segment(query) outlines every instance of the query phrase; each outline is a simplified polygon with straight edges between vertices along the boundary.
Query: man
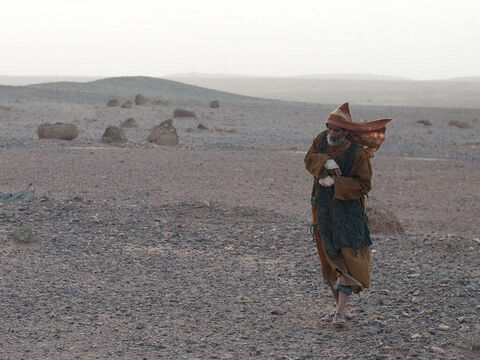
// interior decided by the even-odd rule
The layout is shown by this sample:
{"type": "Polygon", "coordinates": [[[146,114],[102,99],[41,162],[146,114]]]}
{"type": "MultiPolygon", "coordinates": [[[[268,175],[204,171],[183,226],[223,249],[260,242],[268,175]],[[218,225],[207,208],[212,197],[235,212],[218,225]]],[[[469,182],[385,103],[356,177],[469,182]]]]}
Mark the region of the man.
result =
{"type": "Polygon", "coordinates": [[[313,233],[320,258],[323,278],[330,288],[335,299],[337,307],[332,320],[333,325],[340,327],[345,324],[345,309],[348,296],[369,287],[370,248],[371,242],[365,207],[365,196],[371,189],[372,168],[369,160],[385,138],[385,126],[392,119],[383,119],[367,122],[353,122],[347,102],[328,115],[326,122],[327,129],[317,136],[305,157],[305,167],[314,177],[312,196],[313,233]]]}

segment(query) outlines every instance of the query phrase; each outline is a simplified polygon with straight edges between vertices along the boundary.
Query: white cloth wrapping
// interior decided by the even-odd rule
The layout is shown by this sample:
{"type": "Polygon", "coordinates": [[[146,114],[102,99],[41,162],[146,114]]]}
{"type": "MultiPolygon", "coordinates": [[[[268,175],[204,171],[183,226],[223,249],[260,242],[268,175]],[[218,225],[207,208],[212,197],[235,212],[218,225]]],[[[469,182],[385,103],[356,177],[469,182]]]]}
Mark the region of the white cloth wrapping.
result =
{"type": "Polygon", "coordinates": [[[319,179],[319,184],[324,187],[329,187],[333,185],[334,185],[334,180],[331,176],[327,175],[326,177],[319,179]]]}
{"type": "Polygon", "coordinates": [[[335,169],[339,168],[338,164],[332,159],[328,159],[325,163],[323,167],[328,170],[335,169]]]}

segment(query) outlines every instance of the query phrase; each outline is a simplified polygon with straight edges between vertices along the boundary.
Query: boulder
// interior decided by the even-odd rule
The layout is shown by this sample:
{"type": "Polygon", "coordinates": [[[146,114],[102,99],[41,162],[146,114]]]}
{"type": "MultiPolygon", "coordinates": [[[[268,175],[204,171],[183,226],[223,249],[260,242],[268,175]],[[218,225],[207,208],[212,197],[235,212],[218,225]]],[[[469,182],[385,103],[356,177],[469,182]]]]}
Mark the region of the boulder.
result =
{"type": "Polygon", "coordinates": [[[218,100],[213,100],[212,102],[211,100],[209,107],[212,108],[219,108],[220,104],[218,100]]]}
{"type": "Polygon", "coordinates": [[[204,125],[201,123],[199,123],[197,127],[199,130],[208,130],[208,127],[204,125]]]}
{"type": "Polygon", "coordinates": [[[122,102],[121,108],[131,108],[132,106],[132,102],[129,100],[125,101],[123,104],[122,102]]]}
{"type": "Polygon", "coordinates": [[[448,123],[449,126],[459,127],[457,128],[467,129],[471,128],[471,125],[468,123],[462,122],[457,120],[453,120],[448,123]]]}
{"type": "Polygon", "coordinates": [[[424,119],[422,120],[418,120],[417,123],[422,124],[426,126],[430,126],[433,124],[428,120],[424,119]]]}
{"type": "Polygon", "coordinates": [[[134,119],[135,118],[128,118],[119,126],[122,128],[134,128],[138,127],[138,125],[134,119]]]}
{"type": "Polygon", "coordinates": [[[107,102],[107,106],[111,107],[115,107],[120,105],[119,101],[116,99],[111,99],[107,102]]]}
{"type": "Polygon", "coordinates": [[[78,127],[75,124],[58,122],[54,124],[44,123],[38,126],[37,130],[37,134],[40,139],[51,139],[68,140],[72,140],[78,137],[79,133],[78,127]]]}
{"type": "Polygon", "coordinates": [[[394,213],[385,205],[379,201],[371,198],[366,200],[366,211],[368,216],[369,222],[369,229],[372,234],[393,235],[403,234],[404,230],[400,222],[394,213]]]}
{"type": "Polygon", "coordinates": [[[124,130],[120,127],[114,126],[110,126],[106,128],[104,133],[101,139],[101,142],[109,144],[116,143],[123,143],[127,141],[125,135],[124,130]]]}
{"type": "Polygon", "coordinates": [[[165,146],[174,146],[178,144],[178,138],[176,130],[172,123],[172,119],[169,119],[162,122],[157,126],[153,128],[150,134],[147,139],[147,141],[160,145],[165,146]]]}
{"type": "Polygon", "coordinates": [[[140,94],[137,94],[135,98],[135,100],[134,100],[136,105],[143,105],[147,103],[148,102],[148,98],[147,98],[140,94]]]}
{"type": "Polygon", "coordinates": [[[175,118],[182,117],[196,117],[196,114],[192,111],[180,108],[176,108],[174,111],[173,117],[175,118]]]}

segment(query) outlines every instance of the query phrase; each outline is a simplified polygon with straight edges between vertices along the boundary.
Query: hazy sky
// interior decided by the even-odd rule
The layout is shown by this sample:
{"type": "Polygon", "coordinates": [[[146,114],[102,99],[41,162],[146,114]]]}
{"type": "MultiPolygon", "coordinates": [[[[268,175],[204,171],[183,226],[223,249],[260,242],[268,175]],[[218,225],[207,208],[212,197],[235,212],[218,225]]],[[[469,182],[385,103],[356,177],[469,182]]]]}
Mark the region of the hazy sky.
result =
{"type": "Polygon", "coordinates": [[[403,76],[417,79],[480,76],[480,0],[391,0],[302,0],[292,1],[270,0],[243,0],[239,1],[219,0],[136,0],[84,0],[80,1],[64,0],[4,1],[0,8],[0,75],[75,75],[106,76],[134,75],[163,76],[172,73],[195,72],[284,76],[307,74],[364,73],[403,76]]]}

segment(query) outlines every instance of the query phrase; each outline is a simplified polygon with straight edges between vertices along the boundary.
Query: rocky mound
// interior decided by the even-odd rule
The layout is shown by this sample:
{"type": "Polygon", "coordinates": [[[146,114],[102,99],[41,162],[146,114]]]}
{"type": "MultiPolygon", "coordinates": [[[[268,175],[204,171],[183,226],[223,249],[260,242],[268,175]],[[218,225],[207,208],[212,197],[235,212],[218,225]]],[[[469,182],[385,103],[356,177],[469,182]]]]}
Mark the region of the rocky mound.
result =
{"type": "Polygon", "coordinates": [[[138,127],[138,125],[134,118],[128,118],[119,126],[122,128],[134,128],[138,127]]]}
{"type": "Polygon", "coordinates": [[[101,139],[101,142],[109,144],[116,143],[123,143],[127,141],[125,135],[124,130],[120,127],[114,126],[111,126],[107,127],[101,139]]]}
{"type": "Polygon", "coordinates": [[[172,123],[172,118],[164,121],[157,126],[153,128],[150,134],[147,139],[147,141],[160,145],[165,146],[174,146],[178,144],[178,136],[175,128],[172,123]]]}
{"type": "Polygon", "coordinates": [[[377,200],[371,198],[367,200],[367,204],[366,209],[369,221],[369,226],[371,234],[393,235],[404,234],[404,230],[400,222],[394,213],[384,204],[377,200]]]}

